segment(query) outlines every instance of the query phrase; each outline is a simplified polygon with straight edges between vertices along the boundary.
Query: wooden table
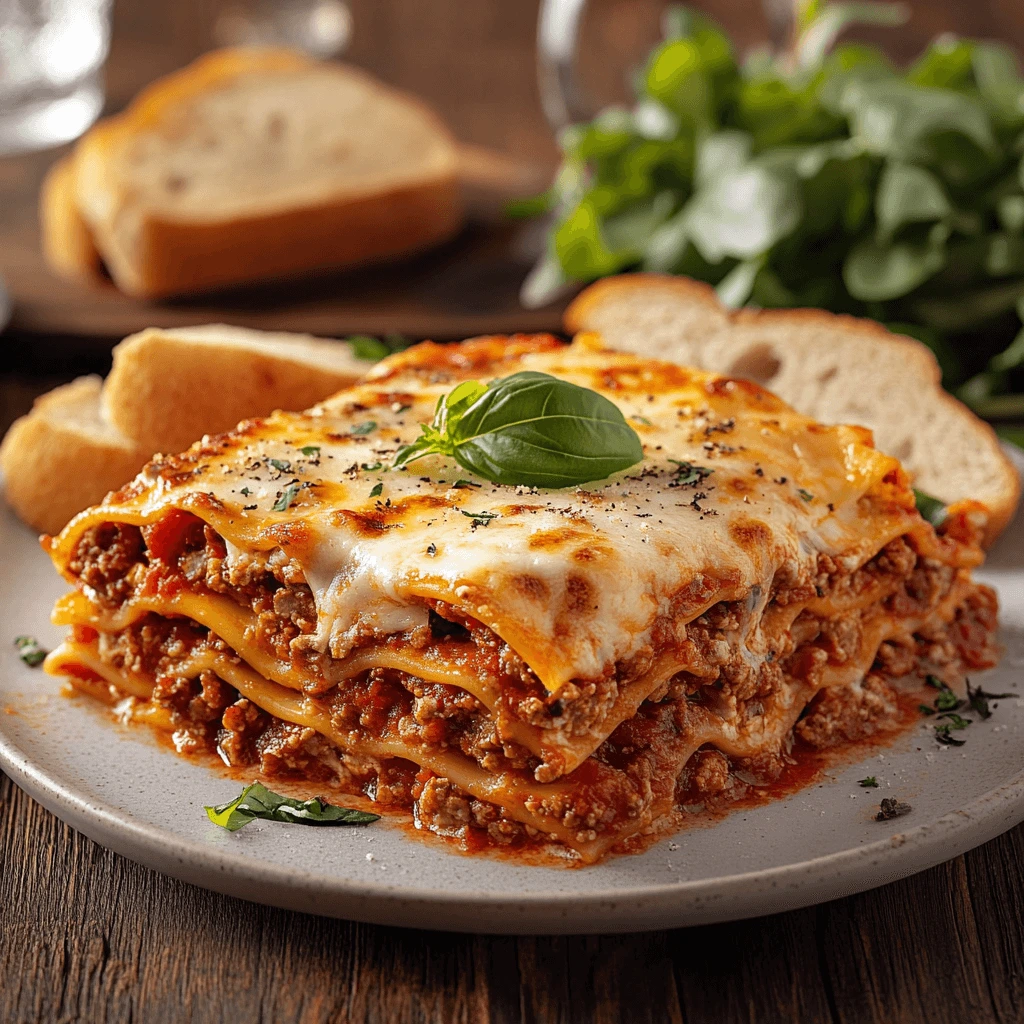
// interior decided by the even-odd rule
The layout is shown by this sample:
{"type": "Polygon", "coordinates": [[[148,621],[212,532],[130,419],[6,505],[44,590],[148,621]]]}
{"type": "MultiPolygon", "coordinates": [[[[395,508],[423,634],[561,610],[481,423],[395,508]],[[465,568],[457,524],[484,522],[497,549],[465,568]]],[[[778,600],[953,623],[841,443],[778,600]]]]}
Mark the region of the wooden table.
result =
{"type": "MultiPolygon", "coordinates": [[[[0,775],[0,1022],[280,1022],[586,1022],[801,1022],[951,1022],[1024,1021],[1024,826],[931,871],[862,895],[771,918],[648,935],[589,938],[500,938],[405,931],[335,921],[260,907],[182,884],[118,857],[70,830],[0,775]]],[[[529,61],[536,0],[433,0],[353,0],[357,30],[352,56],[388,78],[421,92],[442,108],[463,140],[552,159],[553,149],[539,114],[529,61]]],[[[208,44],[212,4],[203,0],[166,4],[120,0],[112,79],[124,68],[118,89],[136,88],[140,66],[159,74],[208,44]]],[[[22,333],[0,337],[0,431],[30,404],[32,396],[84,369],[103,368],[104,355],[75,337],[55,338],[22,333]]],[[[1022,41],[1024,13],[1010,0],[989,5],[917,0],[912,28],[900,40],[907,53],[941,27],[1022,41]]],[[[752,0],[707,2],[746,41],[764,30],[751,14],[752,0]]]]}

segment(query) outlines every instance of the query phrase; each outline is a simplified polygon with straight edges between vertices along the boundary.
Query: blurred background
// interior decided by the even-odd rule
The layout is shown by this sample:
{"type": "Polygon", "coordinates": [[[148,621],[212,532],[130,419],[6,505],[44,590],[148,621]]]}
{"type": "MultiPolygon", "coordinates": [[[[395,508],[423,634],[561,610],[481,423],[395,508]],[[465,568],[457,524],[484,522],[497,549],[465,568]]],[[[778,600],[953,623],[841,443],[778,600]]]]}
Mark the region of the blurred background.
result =
{"type": "MultiPolygon", "coordinates": [[[[112,5],[109,55],[104,66],[103,112],[118,112],[144,86],[219,44],[250,41],[306,43],[312,51],[339,56],[431,104],[474,158],[490,200],[470,205],[469,223],[460,237],[428,256],[379,271],[358,271],[338,276],[328,286],[265,286],[246,294],[152,306],[57,280],[40,258],[36,200],[44,173],[66,147],[0,157],[0,274],[6,281],[13,314],[1,342],[4,371],[41,373],[66,378],[85,369],[104,371],[112,341],[152,323],[197,323],[222,320],[332,335],[361,331],[452,338],[488,330],[555,329],[560,319],[558,306],[535,312],[521,306],[517,289],[545,243],[541,224],[511,225],[503,219],[504,200],[544,188],[559,160],[559,148],[539,90],[536,48],[540,0],[197,0],[117,0],[112,5]]],[[[577,78],[583,114],[629,98],[630,74],[656,41],[665,4],[651,0],[593,0],[585,6],[579,30],[577,78]]],[[[878,44],[899,63],[913,59],[941,32],[1019,43],[1024,37],[1024,6],[1017,0],[908,0],[909,19],[898,29],[856,26],[843,36],[878,44]]],[[[690,6],[713,17],[732,39],[739,54],[783,36],[794,5],[788,0],[698,0],[690,6]]],[[[0,0],[0,26],[26,16],[25,11],[106,9],[104,0],[75,5],[74,0],[0,0]]],[[[0,81],[11,69],[17,41],[9,29],[0,28],[8,47],[0,46],[0,81]]],[[[8,389],[0,427],[25,403],[25,392],[8,389]]],[[[573,0],[550,5],[571,10],[573,0]]]]}

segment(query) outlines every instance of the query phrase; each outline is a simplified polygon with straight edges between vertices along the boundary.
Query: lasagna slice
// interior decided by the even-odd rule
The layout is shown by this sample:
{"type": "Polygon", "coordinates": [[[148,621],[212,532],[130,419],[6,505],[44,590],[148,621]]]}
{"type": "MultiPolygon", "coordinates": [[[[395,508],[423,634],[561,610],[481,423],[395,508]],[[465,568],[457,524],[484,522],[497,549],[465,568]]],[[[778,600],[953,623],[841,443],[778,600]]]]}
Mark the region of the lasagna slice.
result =
{"type": "Polygon", "coordinates": [[[629,838],[667,830],[681,806],[725,797],[781,771],[797,746],[827,747],[892,727],[899,715],[893,679],[934,673],[953,682],[964,669],[991,664],[996,599],[971,579],[986,511],[971,502],[952,507],[938,531],[922,518],[900,463],[874,449],[866,429],[816,424],[752,383],[604,350],[593,335],[566,346],[553,338],[516,336],[442,346],[426,343],[381,362],[362,383],[305,413],[276,413],[152,462],[135,481],[75,518],[47,547],[73,589],[57,603],[53,619],[72,628],[46,667],[92,693],[119,701],[123,715],[167,729],[180,753],[215,750],[227,764],[305,780],[411,811],[417,827],[458,839],[464,847],[544,845],[577,862],[592,863],[629,838]],[[521,370],[539,371],[599,392],[616,404],[642,439],[645,459],[631,469],[583,487],[555,490],[491,484],[439,454],[393,469],[397,449],[414,440],[442,397],[464,380],[494,380],[521,370]]]}

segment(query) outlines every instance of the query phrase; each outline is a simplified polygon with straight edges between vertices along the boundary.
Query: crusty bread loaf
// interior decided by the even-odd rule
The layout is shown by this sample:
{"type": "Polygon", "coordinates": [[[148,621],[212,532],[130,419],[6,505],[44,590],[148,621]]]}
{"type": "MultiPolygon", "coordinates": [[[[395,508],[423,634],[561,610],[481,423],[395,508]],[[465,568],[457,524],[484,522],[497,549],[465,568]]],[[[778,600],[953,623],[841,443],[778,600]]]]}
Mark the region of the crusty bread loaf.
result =
{"type": "Polygon", "coordinates": [[[986,504],[991,514],[987,538],[990,543],[1009,521],[1020,498],[1020,479],[991,428],[941,388],[939,368],[931,352],[919,342],[893,334],[875,322],[813,310],[727,310],[711,287],[688,279],[654,274],[632,274],[604,279],[585,289],[565,311],[566,330],[599,331],[611,347],[755,380],[803,413],[827,423],[854,423],[872,428],[879,448],[899,458],[913,475],[916,487],[948,503],[969,497],[986,504]]]}
{"type": "Polygon", "coordinates": [[[41,532],[57,533],[73,515],[134,476],[150,454],[103,419],[100,402],[101,378],[88,375],[38,397],[31,412],[14,422],[0,446],[0,467],[4,472],[6,499],[22,519],[41,532]]]}
{"type": "Polygon", "coordinates": [[[4,474],[7,499],[22,519],[43,532],[57,533],[73,515],[131,479],[155,452],[179,452],[204,435],[232,428],[242,419],[268,414],[278,408],[304,409],[353,383],[374,364],[353,357],[349,345],[308,336],[262,332],[220,325],[165,330],[150,329],[124,340],[115,350],[113,368],[105,383],[95,376],[81,378],[38,398],[31,412],[14,423],[0,446],[0,467],[4,474]]]}
{"type": "Polygon", "coordinates": [[[116,428],[152,453],[182,451],[204,434],[230,430],[242,419],[271,412],[274,408],[303,409],[352,384],[374,364],[354,357],[348,344],[301,335],[265,332],[223,325],[146,330],[127,338],[114,348],[112,368],[102,393],[105,416],[116,428]]]}
{"type": "Polygon", "coordinates": [[[47,254],[58,272],[81,268],[83,248],[65,256],[58,243],[70,218],[62,186],[70,182],[76,208],[114,283],[125,292],[150,299],[347,266],[421,249],[451,236],[462,223],[456,148],[443,123],[418,100],[384,86],[352,67],[314,61],[289,50],[245,48],[217,51],[145,89],[125,112],[97,124],[82,140],[42,197],[41,213],[47,254]]]}
{"type": "Polygon", "coordinates": [[[51,166],[42,183],[40,197],[40,218],[41,240],[44,256],[50,266],[64,277],[98,283],[103,279],[101,257],[95,246],[91,233],[78,208],[75,195],[75,173],[72,157],[65,157],[51,166]]]}

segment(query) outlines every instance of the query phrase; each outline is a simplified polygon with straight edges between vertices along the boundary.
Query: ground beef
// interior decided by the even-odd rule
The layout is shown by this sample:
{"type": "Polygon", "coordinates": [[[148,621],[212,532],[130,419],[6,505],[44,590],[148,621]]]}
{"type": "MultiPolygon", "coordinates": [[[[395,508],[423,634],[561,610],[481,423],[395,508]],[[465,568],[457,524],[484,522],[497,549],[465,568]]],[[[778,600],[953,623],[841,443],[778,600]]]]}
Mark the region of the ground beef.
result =
{"type": "Polygon", "coordinates": [[[896,691],[880,673],[867,674],[861,685],[830,688],[823,689],[812,702],[806,714],[795,726],[795,733],[804,742],[816,749],[825,749],[847,742],[859,741],[881,730],[891,729],[898,724],[899,708],[896,691]]]}
{"type": "Polygon", "coordinates": [[[100,600],[110,605],[120,605],[131,592],[132,586],[126,578],[133,567],[143,559],[145,547],[141,530],[133,524],[104,523],[84,530],[66,569],[86,586],[92,589],[100,600]]]}

